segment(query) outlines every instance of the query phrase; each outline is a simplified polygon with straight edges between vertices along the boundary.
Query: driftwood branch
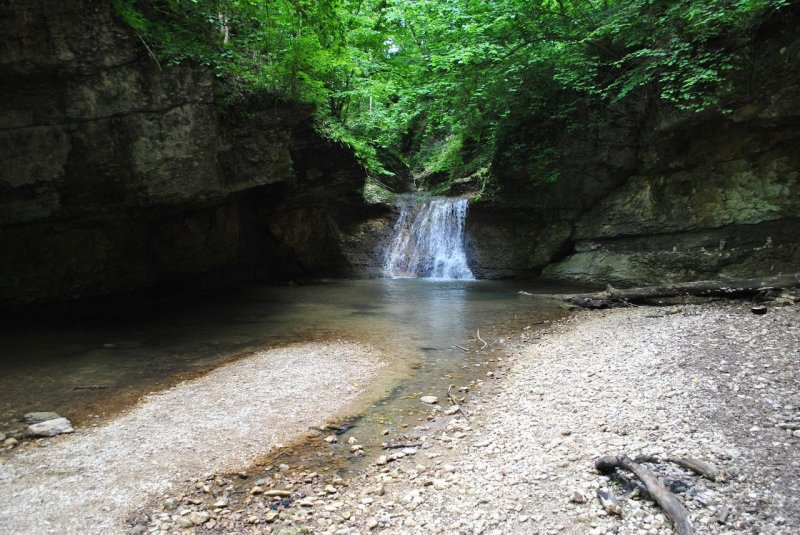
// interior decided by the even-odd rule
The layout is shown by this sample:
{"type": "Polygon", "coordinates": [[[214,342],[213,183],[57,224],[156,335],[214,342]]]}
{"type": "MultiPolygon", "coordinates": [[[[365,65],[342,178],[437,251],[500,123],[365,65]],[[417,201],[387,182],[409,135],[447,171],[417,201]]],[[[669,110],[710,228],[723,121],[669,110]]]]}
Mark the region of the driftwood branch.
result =
{"type": "Polygon", "coordinates": [[[623,289],[619,289],[608,286],[605,291],[591,294],[583,294],[566,296],[565,300],[575,305],[586,308],[607,308],[637,304],[645,304],[655,299],[684,296],[715,297],[726,297],[730,298],[753,297],[767,294],[771,290],[800,287],[800,273],[795,273],[764,278],[719,280],[715,281],[700,281],[657,286],[623,289]]]}
{"type": "Polygon", "coordinates": [[[646,455],[640,455],[635,458],[636,463],[656,463],[667,462],[675,464],[706,478],[712,481],[717,481],[722,474],[719,468],[708,462],[691,458],[684,458],[664,457],[660,458],[646,455]]]}
{"type": "Polygon", "coordinates": [[[484,340],[481,338],[479,330],[477,330],[477,338],[481,343],[482,341],[483,345],[480,349],[481,350],[485,349],[487,347],[488,343],[484,340]]]}
{"type": "Polygon", "coordinates": [[[686,509],[672,493],[658,481],[655,475],[649,470],[626,456],[621,456],[604,456],[595,460],[595,466],[598,471],[604,474],[610,474],[617,468],[631,472],[641,480],[650,495],[663,510],[673,523],[678,535],[693,535],[693,528],[686,509]]]}
{"type": "Polygon", "coordinates": [[[422,446],[422,442],[417,442],[413,443],[404,443],[388,444],[382,445],[383,449],[394,449],[413,448],[417,448],[422,446]]]}

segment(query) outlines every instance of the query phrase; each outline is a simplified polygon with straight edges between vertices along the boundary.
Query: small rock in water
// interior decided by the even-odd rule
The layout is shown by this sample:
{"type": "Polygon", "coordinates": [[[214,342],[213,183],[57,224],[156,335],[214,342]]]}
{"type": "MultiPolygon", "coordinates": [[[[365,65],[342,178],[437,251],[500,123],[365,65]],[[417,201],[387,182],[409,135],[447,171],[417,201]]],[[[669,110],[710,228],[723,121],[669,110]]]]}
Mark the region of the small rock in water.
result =
{"type": "Polygon", "coordinates": [[[377,466],[378,465],[386,465],[388,462],[388,458],[384,455],[380,455],[376,461],[377,466]]]}
{"type": "Polygon", "coordinates": [[[438,403],[438,398],[439,397],[427,395],[429,396],[422,396],[420,399],[421,402],[428,404],[434,404],[438,403]]]}
{"type": "Polygon", "coordinates": [[[330,435],[324,439],[325,442],[330,444],[337,443],[338,441],[338,437],[335,436],[337,435],[330,435]]]}
{"type": "Polygon", "coordinates": [[[0,432],[0,442],[2,442],[6,440],[6,436],[5,434],[0,432]]]}
{"type": "Polygon", "coordinates": [[[451,416],[457,414],[459,411],[459,407],[455,405],[448,408],[444,411],[445,415],[451,416]]]}
{"type": "Polygon", "coordinates": [[[36,423],[28,426],[27,433],[32,436],[51,437],[64,433],[72,433],[74,430],[69,420],[65,418],[60,417],[55,419],[45,421],[40,423],[36,423]]]}
{"type": "Polygon", "coordinates": [[[351,436],[348,440],[348,444],[353,445],[357,443],[358,441],[355,437],[351,436]]]}
{"type": "Polygon", "coordinates": [[[24,415],[24,422],[27,424],[35,424],[51,420],[62,418],[62,416],[54,412],[32,412],[24,415]]]}

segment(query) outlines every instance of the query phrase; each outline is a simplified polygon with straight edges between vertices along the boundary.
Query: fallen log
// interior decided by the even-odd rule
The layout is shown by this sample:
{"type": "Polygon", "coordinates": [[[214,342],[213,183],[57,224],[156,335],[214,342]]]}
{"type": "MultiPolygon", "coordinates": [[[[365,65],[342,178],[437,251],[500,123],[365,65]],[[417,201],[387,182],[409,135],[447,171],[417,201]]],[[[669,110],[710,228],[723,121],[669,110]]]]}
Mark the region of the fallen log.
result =
{"type": "Polygon", "coordinates": [[[624,306],[631,306],[635,304],[647,304],[657,299],[684,296],[715,297],[726,297],[730,298],[775,296],[780,295],[779,289],[800,287],[800,273],[796,273],[763,278],[719,280],[715,281],[699,281],[656,286],[622,289],[618,289],[609,285],[605,291],[591,294],[582,294],[566,296],[565,300],[580,307],[594,309],[624,306]]]}
{"type": "Polygon", "coordinates": [[[604,456],[595,460],[595,466],[598,471],[604,474],[611,474],[617,468],[631,472],[641,480],[650,495],[663,510],[673,523],[678,535],[693,535],[693,528],[686,509],[675,496],[667,488],[660,484],[654,474],[648,469],[633,461],[625,455],[620,456],[604,456]]]}

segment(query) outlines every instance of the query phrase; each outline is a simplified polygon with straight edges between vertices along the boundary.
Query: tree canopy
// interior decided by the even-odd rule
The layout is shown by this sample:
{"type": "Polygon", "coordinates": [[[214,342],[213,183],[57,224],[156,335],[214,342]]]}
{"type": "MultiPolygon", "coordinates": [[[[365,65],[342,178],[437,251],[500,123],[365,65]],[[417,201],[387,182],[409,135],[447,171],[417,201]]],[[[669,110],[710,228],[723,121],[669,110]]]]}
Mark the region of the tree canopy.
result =
{"type": "Polygon", "coordinates": [[[377,154],[383,149],[400,153],[415,170],[466,175],[490,164],[499,138],[512,116],[561,120],[567,128],[576,109],[600,102],[623,102],[647,95],[684,110],[700,111],[717,106],[732,89],[730,73],[743,65],[746,38],[768,17],[794,2],[787,0],[216,0],[114,0],[118,11],[163,62],[193,61],[213,67],[224,83],[226,99],[259,93],[268,98],[314,104],[321,132],[351,145],[374,173],[386,172],[377,154]]]}

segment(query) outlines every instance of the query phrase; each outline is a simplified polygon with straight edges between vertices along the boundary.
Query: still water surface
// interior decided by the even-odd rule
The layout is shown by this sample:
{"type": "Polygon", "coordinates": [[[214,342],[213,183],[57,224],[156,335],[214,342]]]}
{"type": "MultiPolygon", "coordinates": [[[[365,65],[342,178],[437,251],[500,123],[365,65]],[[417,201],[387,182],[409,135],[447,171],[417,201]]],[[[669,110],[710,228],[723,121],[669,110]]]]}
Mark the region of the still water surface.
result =
{"type": "Polygon", "coordinates": [[[293,287],[255,286],[206,297],[98,315],[81,315],[42,322],[6,325],[0,331],[0,432],[12,432],[22,425],[14,421],[30,410],[55,410],[82,426],[131,405],[141,394],[165,388],[178,380],[207,371],[251,350],[298,341],[337,339],[367,342],[381,349],[393,368],[405,370],[395,389],[364,418],[381,424],[394,413],[411,415],[421,393],[432,393],[442,398],[448,382],[459,383],[478,376],[479,368],[499,347],[498,340],[537,322],[550,321],[561,314],[555,301],[522,294],[518,292],[565,292],[572,289],[536,286],[529,282],[461,281],[435,281],[415,279],[336,281],[293,287]],[[475,340],[477,330],[491,346],[479,355],[475,350],[483,345],[475,340]],[[470,349],[468,353],[454,346],[470,349]]]}

